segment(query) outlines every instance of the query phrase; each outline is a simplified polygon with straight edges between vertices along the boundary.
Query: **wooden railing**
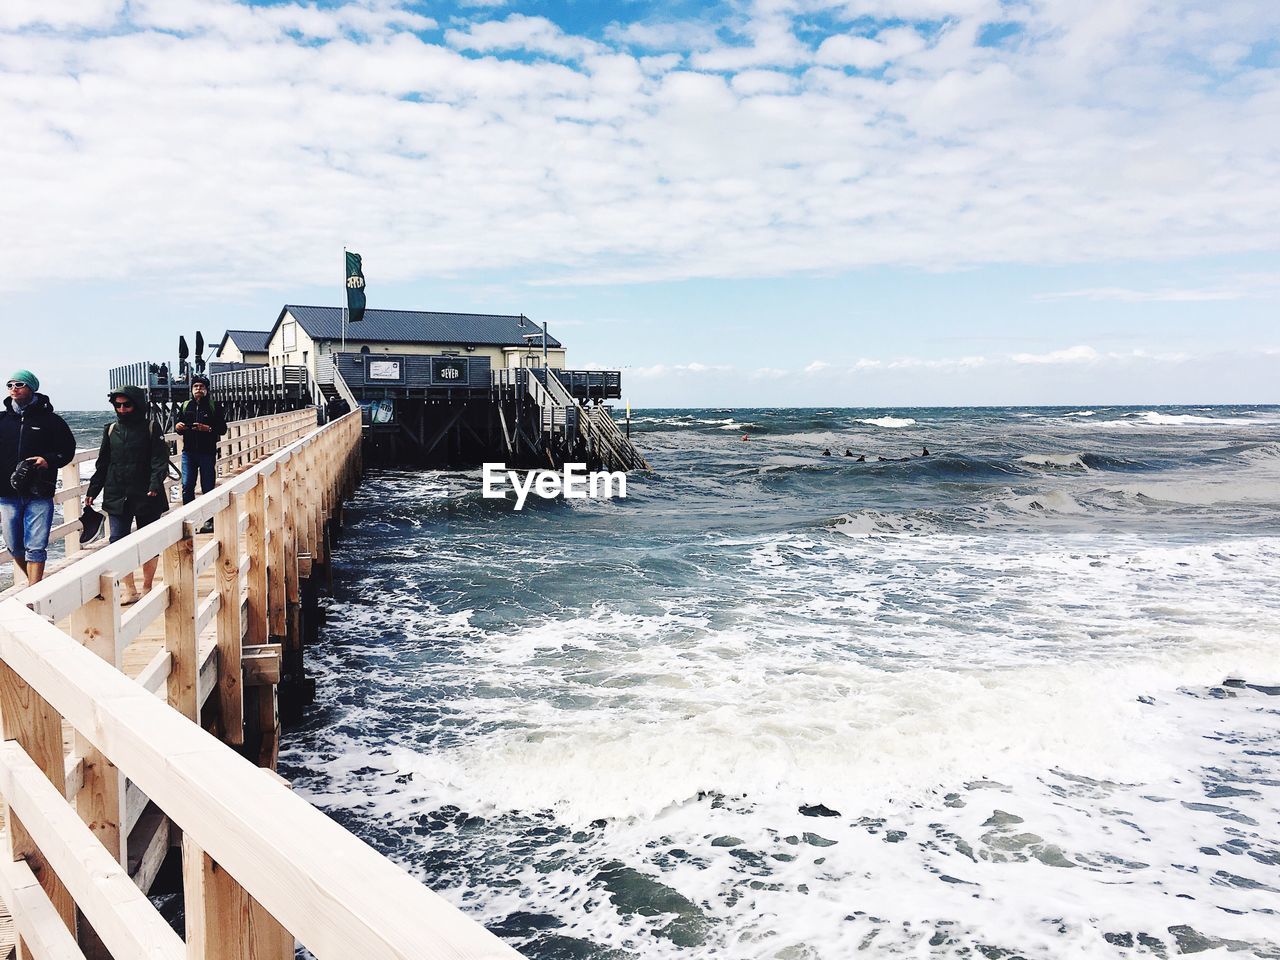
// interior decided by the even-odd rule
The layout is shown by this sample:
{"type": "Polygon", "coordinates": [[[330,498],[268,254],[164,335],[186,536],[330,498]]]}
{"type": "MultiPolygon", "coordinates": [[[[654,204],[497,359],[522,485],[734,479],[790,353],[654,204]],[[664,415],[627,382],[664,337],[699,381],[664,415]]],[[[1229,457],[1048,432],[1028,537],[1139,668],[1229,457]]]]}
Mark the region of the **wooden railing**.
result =
{"type": "Polygon", "coordinates": [[[355,411],[295,441],[227,483],[136,533],[85,557],[0,605],[0,792],[8,805],[7,834],[0,855],[0,892],[13,915],[27,957],[292,958],[295,937],[321,960],[517,958],[506,945],[200,726],[202,700],[216,698],[219,729],[228,740],[241,725],[239,692],[250,671],[247,658],[287,631],[304,567],[327,559],[324,523],[358,481],[361,417],[355,411]],[[181,834],[185,943],[172,931],[139,888],[139,871],[155,868],[170,843],[170,823],[181,834]],[[119,606],[119,576],[154,556],[162,557],[164,582],[126,613],[119,606]],[[150,623],[164,617],[164,646],[133,680],[119,669],[124,648],[150,623]],[[197,550],[194,531],[212,518],[214,539],[197,550]],[[199,572],[212,566],[213,588],[202,595],[199,572]],[[73,730],[70,753],[64,748],[63,721],[73,730]]]}
{"type": "MultiPolygon", "coordinates": [[[[228,425],[228,432],[218,443],[217,472],[222,476],[230,476],[303,436],[315,427],[316,415],[314,409],[305,409],[234,422],[228,425]]],[[[60,486],[53,500],[62,507],[62,521],[50,532],[50,543],[62,540],[66,558],[82,552],[79,542],[83,501],[88,489],[88,479],[82,479],[82,465],[96,461],[99,447],[78,449],[72,462],[60,470],[60,486]]],[[[181,435],[175,433],[165,436],[176,451],[170,459],[176,470],[180,469],[181,435]]],[[[166,482],[166,489],[173,500],[172,491],[180,482],[171,476],[166,482]]],[[[7,550],[0,546],[0,563],[12,559],[7,550]]]]}

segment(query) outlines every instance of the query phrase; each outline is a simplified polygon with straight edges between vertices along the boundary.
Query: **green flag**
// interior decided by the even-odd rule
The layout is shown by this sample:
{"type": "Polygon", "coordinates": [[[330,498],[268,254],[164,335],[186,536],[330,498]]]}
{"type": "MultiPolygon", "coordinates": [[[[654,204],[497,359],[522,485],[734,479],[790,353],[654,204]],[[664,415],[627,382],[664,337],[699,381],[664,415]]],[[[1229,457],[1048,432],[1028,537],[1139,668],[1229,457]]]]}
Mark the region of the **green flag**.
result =
{"type": "Polygon", "coordinates": [[[347,305],[349,314],[349,322],[356,322],[362,320],[364,315],[366,302],[365,291],[365,280],[362,273],[362,260],[360,255],[349,251],[345,255],[347,305]]]}

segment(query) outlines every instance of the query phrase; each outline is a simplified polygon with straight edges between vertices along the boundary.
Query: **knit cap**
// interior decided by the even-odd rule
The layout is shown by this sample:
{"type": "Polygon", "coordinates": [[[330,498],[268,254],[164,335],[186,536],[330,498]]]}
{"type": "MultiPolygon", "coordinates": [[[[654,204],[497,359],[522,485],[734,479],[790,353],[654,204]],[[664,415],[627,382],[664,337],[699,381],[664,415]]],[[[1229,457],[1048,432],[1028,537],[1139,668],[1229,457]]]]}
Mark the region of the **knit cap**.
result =
{"type": "Polygon", "coordinates": [[[8,381],[19,381],[25,383],[33,391],[38,391],[40,384],[39,379],[32,373],[28,370],[20,369],[10,375],[8,381]]]}

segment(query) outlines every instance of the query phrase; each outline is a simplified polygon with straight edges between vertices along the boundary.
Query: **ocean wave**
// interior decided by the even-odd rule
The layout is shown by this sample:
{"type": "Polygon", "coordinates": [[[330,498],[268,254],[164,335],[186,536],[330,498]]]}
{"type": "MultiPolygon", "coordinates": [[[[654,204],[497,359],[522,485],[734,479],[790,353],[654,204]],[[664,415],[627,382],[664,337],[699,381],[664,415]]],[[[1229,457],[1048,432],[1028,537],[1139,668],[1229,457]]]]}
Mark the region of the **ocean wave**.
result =
{"type": "Polygon", "coordinates": [[[832,531],[851,538],[928,533],[938,529],[936,524],[918,517],[912,517],[878,511],[868,510],[845,514],[830,521],[827,525],[832,531]]]}
{"type": "Polygon", "coordinates": [[[1280,507],[1280,493],[1275,478],[1260,478],[1252,481],[1246,480],[1229,481],[1215,480],[1154,481],[1144,484],[1121,487],[1115,493],[1143,500],[1198,506],[1210,506],[1218,504],[1268,504],[1280,507]]]}
{"type": "Polygon", "coordinates": [[[889,416],[875,418],[855,418],[855,422],[885,428],[902,428],[916,425],[917,421],[911,418],[900,418],[889,416]]]}
{"type": "Polygon", "coordinates": [[[1233,418],[1200,416],[1191,414],[1169,414],[1151,410],[1125,414],[1122,418],[1100,421],[1091,421],[1080,425],[1095,428],[1136,428],[1177,426],[1190,427],[1208,427],[1229,426],[1241,428],[1249,428],[1269,425],[1267,421],[1239,417],[1233,418]]]}
{"type": "Polygon", "coordinates": [[[1085,469],[1084,455],[1080,453],[1062,453],[1060,454],[1027,454],[1018,458],[1017,462],[1033,466],[1038,466],[1054,468],[1078,468],[1085,469]]]}

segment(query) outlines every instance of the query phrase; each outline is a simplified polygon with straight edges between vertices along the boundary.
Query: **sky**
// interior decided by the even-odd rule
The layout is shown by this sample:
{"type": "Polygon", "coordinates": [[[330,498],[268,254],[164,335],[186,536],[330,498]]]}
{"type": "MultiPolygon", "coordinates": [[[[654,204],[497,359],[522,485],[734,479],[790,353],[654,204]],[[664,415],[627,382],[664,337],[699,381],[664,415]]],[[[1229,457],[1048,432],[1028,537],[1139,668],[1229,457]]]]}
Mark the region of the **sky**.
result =
{"type": "Polygon", "coordinates": [[[0,4],[0,280],[5,311],[2,365],[34,369],[59,408],[104,406],[107,366],[173,358],[178,334],[216,341],[225,328],[269,328],[285,303],[340,304],[344,245],[363,254],[369,307],[519,314],[544,322],[568,347],[571,368],[619,369],[632,406],[1280,403],[1280,4],[1270,0],[612,0],[261,3],[204,0],[7,0],[0,4]]]}

